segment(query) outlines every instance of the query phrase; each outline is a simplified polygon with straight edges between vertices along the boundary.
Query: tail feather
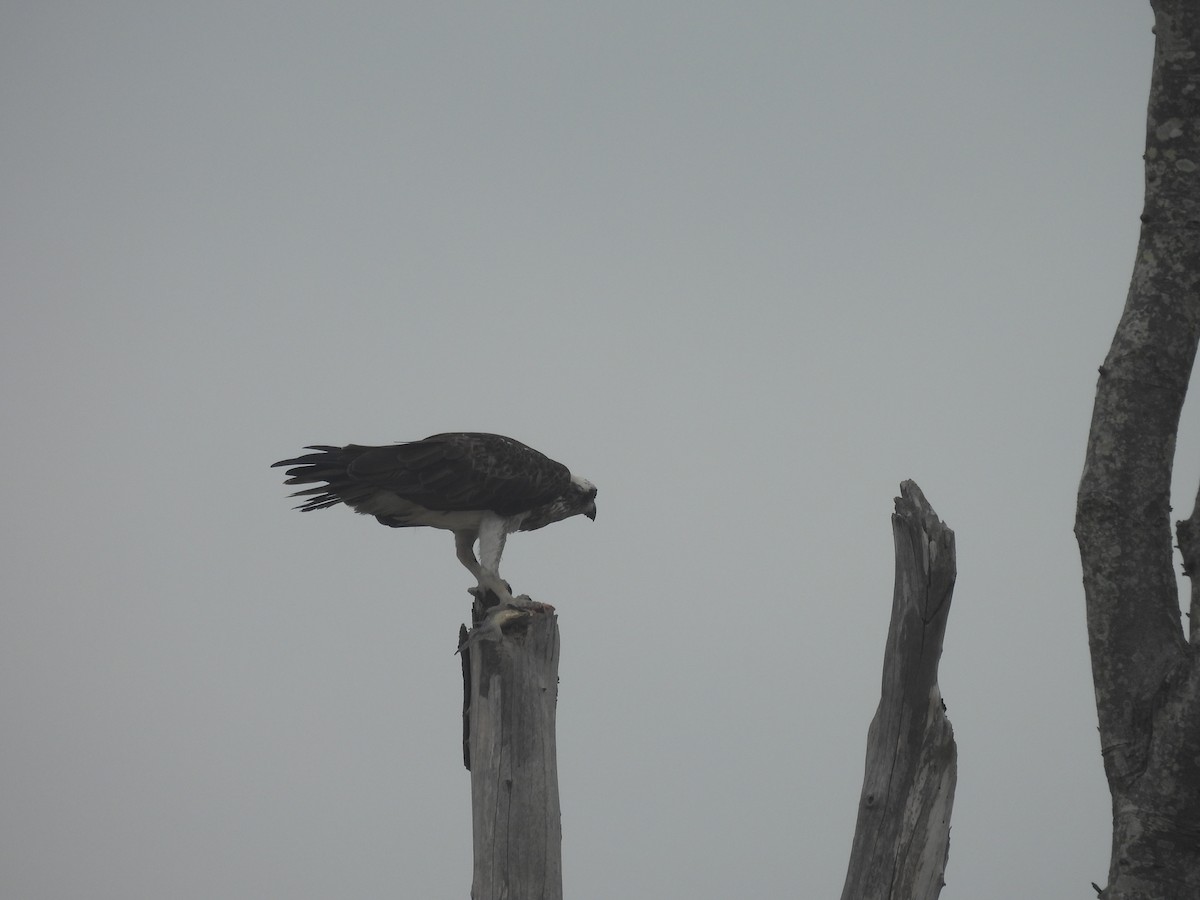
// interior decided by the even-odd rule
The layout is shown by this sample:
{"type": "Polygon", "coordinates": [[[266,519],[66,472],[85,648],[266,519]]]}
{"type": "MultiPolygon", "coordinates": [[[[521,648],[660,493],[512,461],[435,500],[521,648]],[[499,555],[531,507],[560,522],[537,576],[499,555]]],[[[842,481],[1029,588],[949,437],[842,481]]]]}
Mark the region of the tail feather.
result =
{"type": "Polygon", "coordinates": [[[295,508],[305,511],[328,508],[344,502],[348,504],[360,496],[369,492],[369,488],[361,484],[356,484],[346,471],[356,456],[353,445],[345,448],[328,445],[312,445],[304,448],[315,452],[273,463],[272,467],[292,466],[286,472],[285,485],[319,485],[291,493],[291,497],[306,498],[295,508]]]}

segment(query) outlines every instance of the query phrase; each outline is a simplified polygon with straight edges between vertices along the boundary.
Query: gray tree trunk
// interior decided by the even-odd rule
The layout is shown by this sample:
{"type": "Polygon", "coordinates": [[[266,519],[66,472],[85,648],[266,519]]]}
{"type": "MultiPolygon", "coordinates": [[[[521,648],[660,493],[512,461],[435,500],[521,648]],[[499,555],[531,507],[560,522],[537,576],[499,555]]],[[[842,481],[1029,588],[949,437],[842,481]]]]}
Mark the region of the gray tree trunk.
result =
{"type": "MultiPolygon", "coordinates": [[[[1099,378],[1085,464],[1079,488],[1075,531],[1080,548],[1102,756],[1112,798],[1113,844],[1105,900],[1195,900],[1200,897],[1200,656],[1184,635],[1173,567],[1170,490],[1177,427],[1200,336],[1200,7],[1192,0],[1154,0],[1156,44],[1150,92],[1146,149],[1146,193],[1141,232],[1127,302],[1099,378]]],[[[1196,578],[1195,515],[1181,526],[1180,537],[1192,576],[1196,578]]]]}
{"type": "Polygon", "coordinates": [[[956,572],[954,533],[940,521],[915,483],[904,481],[892,520],[895,548],[895,577],[892,613],[884,659],[881,700],[868,732],[866,767],[853,845],[842,900],[927,900],[939,896],[948,855],[950,818],[956,781],[956,746],[936,679],[956,572]]]}
{"type": "Polygon", "coordinates": [[[523,615],[504,626],[503,639],[476,641],[464,650],[464,667],[469,672],[465,740],[466,760],[471,776],[474,863],[471,900],[562,900],[560,811],[557,774],[555,721],[558,686],[559,635],[556,617],[548,607],[523,615]]]}

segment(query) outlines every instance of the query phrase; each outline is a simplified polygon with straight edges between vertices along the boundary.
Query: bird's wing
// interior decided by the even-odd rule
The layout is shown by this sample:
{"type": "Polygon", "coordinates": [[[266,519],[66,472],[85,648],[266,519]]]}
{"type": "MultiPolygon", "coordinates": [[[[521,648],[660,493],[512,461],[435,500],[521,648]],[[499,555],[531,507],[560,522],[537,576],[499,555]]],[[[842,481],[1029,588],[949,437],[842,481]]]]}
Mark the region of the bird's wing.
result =
{"type": "Polygon", "coordinates": [[[520,442],[498,435],[465,432],[434,435],[424,440],[385,446],[349,445],[345,447],[313,446],[314,453],[274,464],[296,466],[288,471],[287,484],[310,484],[325,481],[328,486],[297,492],[296,496],[310,496],[303,509],[321,509],[341,501],[349,505],[375,491],[387,491],[426,508],[439,511],[490,510],[503,515],[515,515],[553,499],[569,485],[570,475],[567,468],[520,442]]]}

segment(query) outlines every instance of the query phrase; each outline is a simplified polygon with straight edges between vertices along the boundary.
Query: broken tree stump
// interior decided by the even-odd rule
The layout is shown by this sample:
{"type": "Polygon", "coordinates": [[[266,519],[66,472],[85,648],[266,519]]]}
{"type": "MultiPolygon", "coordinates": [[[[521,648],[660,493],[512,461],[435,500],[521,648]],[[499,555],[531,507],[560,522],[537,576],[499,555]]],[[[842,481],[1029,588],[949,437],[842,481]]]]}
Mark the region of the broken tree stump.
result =
{"type": "Polygon", "coordinates": [[[854,839],[842,900],[930,900],[939,896],[948,855],[950,819],[956,780],[956,746],[937,682],[937,672],[956,573],[954,533],[939,520],[914,481],[904,481],[892,520],[895,549],[895,580],[892,614],[884,658],[881,700],[868,732],[865,773],[854,839]]]}
{"type": "Polygon", "coordinates": [[[471,774],[473,857],[471,900],[562,900],[561,827],[556,758],[556,713],[560,632],[552,608],[537,605],[522,615],[509,617],[499,632],[500,640],[481,640],[462,645],[465,685],[464,730],[464,760],[471,774]]]}

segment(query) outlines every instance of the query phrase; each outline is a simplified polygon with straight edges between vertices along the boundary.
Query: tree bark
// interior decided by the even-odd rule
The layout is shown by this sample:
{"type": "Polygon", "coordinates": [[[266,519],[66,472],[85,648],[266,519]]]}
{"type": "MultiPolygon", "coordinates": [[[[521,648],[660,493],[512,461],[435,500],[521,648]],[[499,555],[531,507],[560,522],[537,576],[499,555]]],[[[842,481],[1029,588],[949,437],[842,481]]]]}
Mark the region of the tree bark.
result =
{"type": "MultiPolygon", "coordinates": [[[[1200,896],[1200,665],[1181,628],[1179,596],[1172,567],[1170,485],[1178,424],[1200,334],[1200,7],[1186,0],[1153,0],[1156,40],[1147,122],[1145,207],[1134,269],[1126,304],[1099,378],[1086,458],[1078,495],[1075,530],[1081,553],[1089,639],[1104,766],[1113,802],[1113,846],[1105,900],[1194,900],[1200,896]]],[[[1190,538],[1184,524],[1180,540],[1190,538]]]]}
{"type": "Polygon", "coordinates": [[[471,900],[562,900],[560,812],[557,775],[555,722],[558,680],[559,640],[557,618],[548,606],[534,609],[505,625],[502,639],[477,641],[464,649],[464,663],[470,674],[465,749],[471,776],[474,865],[471,900]]]}
{"type": "Polygon", "coordinates": [[[1193,646],[1200,645],[1200,493],[1199,491],[1189,519],[1176,522],[1176,534],[1183,561],[1183,573],[1189,577],[1191,585],[1188,619],[1189,619],[1190,642],[1193,646]]]}
{"type": "Polygon", "coordinates": [[[923,900],[939,896],[948,855],[950,818],[956,781],[956,747],[936,678],[956,573],[954,533],[940,521],[915,483],[904,481],[892,520],[895,548],[895,579],[892,615],[884,658],[881,700],[868,732],[866,767],[855,835],[842,900],[923,900]]]}

